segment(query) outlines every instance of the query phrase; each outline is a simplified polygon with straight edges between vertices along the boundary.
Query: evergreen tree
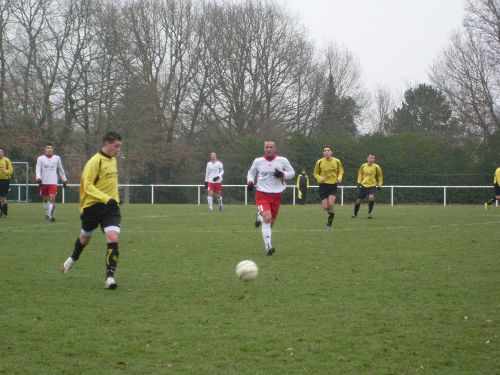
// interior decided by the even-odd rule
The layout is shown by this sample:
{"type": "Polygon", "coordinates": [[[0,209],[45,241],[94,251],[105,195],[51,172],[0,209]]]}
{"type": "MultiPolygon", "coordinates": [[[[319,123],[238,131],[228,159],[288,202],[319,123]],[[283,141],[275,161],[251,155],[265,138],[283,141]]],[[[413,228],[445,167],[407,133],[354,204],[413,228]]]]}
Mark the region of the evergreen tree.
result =
{"type": "Polygon", "coordinates": [[[327,87],[323,96],[322,105],[322,110],[318,118],[317,131],[319,133],[325,134],[331,137],[337,134],[351,134],[353,135],[357,133],[355,122],[355,117],[361,112],[355,100],[351,97],[340,97],[337,93],[332,75],[330,73],[327,87]]]}
{"type": "Polygon", "coordinates": [[[394,111],[393,122],[393,131],[396,133],[404,133],[409,132],[413,133],[440,134],[450,134],[451,130],[451,122],[450,124],[451,110],[443,94],[431,85],[421,84],[416,87],[408,89],[404,95],[404,100],[401,106],[394,111]]]}

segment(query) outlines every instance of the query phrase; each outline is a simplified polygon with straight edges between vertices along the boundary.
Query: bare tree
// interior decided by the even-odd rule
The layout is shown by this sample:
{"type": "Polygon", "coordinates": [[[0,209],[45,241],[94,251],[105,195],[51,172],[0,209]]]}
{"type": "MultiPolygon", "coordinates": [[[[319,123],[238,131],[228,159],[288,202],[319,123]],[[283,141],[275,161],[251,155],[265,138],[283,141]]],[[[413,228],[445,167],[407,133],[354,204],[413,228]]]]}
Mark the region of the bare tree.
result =
{"type": "Polygon", "coordinates": [[[431,69],[431,79],[434,84],[445,93],[455,115],[461,122],[474,132],[480,131],[489,134],[500,126],[498,115],[499,92],[494,82],[498,76],[498,67],[492,60],[491,55],[485,51],[485,46],[482,42],[481,37],[468,28],[463,33],[457,32],[452,36],[450,46],[444,51],[442,55],[434,64],[431,69]]]}
{"type": "Polygon", "coordinates": [[[477,30],[484,38],[484,40],[488,45],[500,63],[500,1],[496,0],[468,0],[466,8],[467,12],[465,23],[466,28],[477,30]]]}
{"type": "Polygon", "coordinates": [[[54,100],[54,87],[59,77],[59,70],[63,48],[69,36],[72,22],[72,7],[69,3],[45,0],[18,0],[12,4],[12,18],[16,21],[17,29],[17,38],[10,44],[15,52],[14,60],[11,65],[12,74],[15,78],[22,77],[22,81],[19,86],[21,90],[16,93],[23,108],[24,119],[25,123],[31,123],[34,128],[43,130],[51,138],[55,138],[56,132],[54,125],[54,114],[57,109],[54,100]],[[15,74],[16,69],[22,71],[20,75],[15,74]]]}
{"type": "Polygon", "coordinates": [[[8,1],[1,1],[0,4],[0,128],[5,127],[7,123],[6,118],[6,108],[5,101],[7,86],[7,70],[6,51],[5,51],[8,32],[7,25],[9,20],[10,12],[11,1],[7,0],[8,1]]]}
{"type": "Polygon", "coordinates": [[[388,88],[380,86],[375,89],[373,96],[373,104],[372,121],[374,125],[375,132],[387,135],[392,133],[391,125],[391,121],[392,115],[395,105],[391,92],[388,88]]]}

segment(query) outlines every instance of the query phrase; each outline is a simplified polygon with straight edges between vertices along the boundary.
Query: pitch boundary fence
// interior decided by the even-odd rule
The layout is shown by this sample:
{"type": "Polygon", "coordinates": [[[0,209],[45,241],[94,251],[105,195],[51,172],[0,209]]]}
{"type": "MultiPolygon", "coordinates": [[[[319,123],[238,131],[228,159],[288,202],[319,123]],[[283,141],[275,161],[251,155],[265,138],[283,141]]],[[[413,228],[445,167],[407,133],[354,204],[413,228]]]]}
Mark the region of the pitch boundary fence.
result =
{"type": "MultiPolygon", "coordinates": [[[[392,206],[397,204],[396,192],[403,190],[414,189],[421,191],[432,189],[441,191],[440,202],[443,206],[449,205],[448,196],[450,191],[459,190],[468,190],[472,191],[480,189],[485,190],[492,190],[492,186],[444,186],[440,185],[428,186],[404,185],[386,185],[382,187],[382,191],[389,192],[390,199],[386,202],[392,206]]],[[[144,188],[149,189],[149,204],[162,204],[160,203],[155,203],[155,198],[162,190],[170,188],[196,188],[196,201],[199,206],[202,202],[202,197],[204,197],[204,185],[190,184],[119,184],[120,190],[126,189],[127,193],[130,188],[144,188]]],[[[29,201],[29,188],[36,188],[38,184],[11,184],[11,201],[13,193],[18,198],[14,200],[19,203],[29,201]]],[[[357,186],[339,186],[339,192],[337,195],[337,201],[342,207],[346,199],[346,192],[351,192],[351,202],[356,193],[357,186]]],[[[224,185],[224,189],[234,188],[243,190],[243,199],[242,204],[249,205],[249,194],[245,185],[229,185],[224,185]]],[[[285,188],[292,191],[291,204],[296,205],[297,189],[295,185],[289,185],[285,188]]],[[[66,189],[61,189],[60,199],[61,203],[67,203],[68,199],[66,189]]],[[[67,187],[72,188],[78,188],[79,184],[68,184],[67,187]]],[[[308,190],[316,190],[319,186],[311,185],[308,190]]],[[[125,200],[128,204],[128,193],[125,200]]],[[[75,201],[73,198],[68,201],[75,201]]],[[[498,200],[495,205],[498,207],[498,200]]]]}

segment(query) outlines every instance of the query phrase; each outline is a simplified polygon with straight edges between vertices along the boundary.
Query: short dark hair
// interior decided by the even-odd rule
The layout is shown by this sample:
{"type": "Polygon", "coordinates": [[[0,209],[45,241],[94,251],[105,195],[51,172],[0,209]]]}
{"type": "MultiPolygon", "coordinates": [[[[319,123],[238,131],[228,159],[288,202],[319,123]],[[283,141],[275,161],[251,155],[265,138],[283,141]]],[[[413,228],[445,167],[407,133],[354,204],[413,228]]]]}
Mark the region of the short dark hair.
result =
{"type": "Polygon", "coordinates": [[[329,148],[332,152],[333,150],[332,146],[328,145],[324,145],[322,148],[323,152],[325,148],[329,148]]]}
{"type": "Polygon", "coordinates": [[[106,134],[103,138],[103,143],[107,143],[105,142],[111,143],[115,141],[121,141],[122,139],[120,135],[116,132],[111,131],[111,132],[106,133],[106,134]]]}
{"type": "Polygon", "coordinates": [[[370,153],[369,151],[368,156],[373,155],[371,156],[375,156],[375,153],[371,152],[370,153]]]}
{"type": "Polygon", "coordinates": [[[45,145],[45,147],[50,146],[52,146],[53,148],[54,144],[53,143],[47,142],[45,145]]]}

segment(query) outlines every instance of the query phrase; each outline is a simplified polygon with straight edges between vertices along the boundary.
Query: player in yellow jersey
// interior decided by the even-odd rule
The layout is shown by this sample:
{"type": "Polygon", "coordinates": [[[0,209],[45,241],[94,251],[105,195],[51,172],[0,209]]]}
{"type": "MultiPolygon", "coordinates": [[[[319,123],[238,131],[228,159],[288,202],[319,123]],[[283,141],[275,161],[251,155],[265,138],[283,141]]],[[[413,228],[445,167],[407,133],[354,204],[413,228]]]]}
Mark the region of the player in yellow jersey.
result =
{"type": "Polygon", "coordinates": [[[7,197],[10,187],[10,180],[14,170],[13,169],[11,161],[5,155],[5,150],[2,148],[0,148],[0,218],[7,218],[8,212],[8,208],[7,197]]]}
{"type": "Polygon", "coordinates": [[[490,205],[496,201],[500,200],[500,167],[498,167],[495,172],[494,177],[494,184],[495,198],[493,198],[486,202],[484,204],[485,209],[487,210],[489,205],[490,205]]]}
{"type": "Polygon", "coordinates": [[[367,158],[367,162],[361,165],[358,171],[357,183],[358,189],[358,198],[356,201],[352,218],[356,218],[361,205],[368,194],[368,203],[369,207],[368,212],[368,219],[372,219],[372,213],[375,201],[375,194],[377,190],[380,190],[383,183],[383,176],[382,171],[379,165],[375,163],[375,154],[370,153],[367,158]]]}
{"type": "Polygon", "coordinates": [[[118,241],[120,230],[121,216],[119,207],[118,178],[117,162],[116,158],[122,143],[120,134],[113,132],[109,132],[104,136],[102,150],[87,161],[83,171],[80,184],[80,208],[82,225],[81,234],[76,240],[73,252],[63,265],[61,271],[66,274],[75,264],[84,248],[90,241],[94,230],[100,225],[105,235],[107,244],[106,259],[106,270],[105,289],[115,289],[117,285],[114,276],[119,256],[118,241]]]}
{"type": "Polygon", "coordinates": [[[343,177],[344,171],[342,164],[340,160],[332,156],[332,147],[327,145],[323,147],[323,155],[325,156],[317,161],[314,168],[313,174],[319,185],[319,192],[322,208],[327,212],[328,216],[327,224],[326,225],[328,229],[333,230],[334,206],[336,198],[336,192],[338,187],[338,183],[341,183],[343,177]]]}

